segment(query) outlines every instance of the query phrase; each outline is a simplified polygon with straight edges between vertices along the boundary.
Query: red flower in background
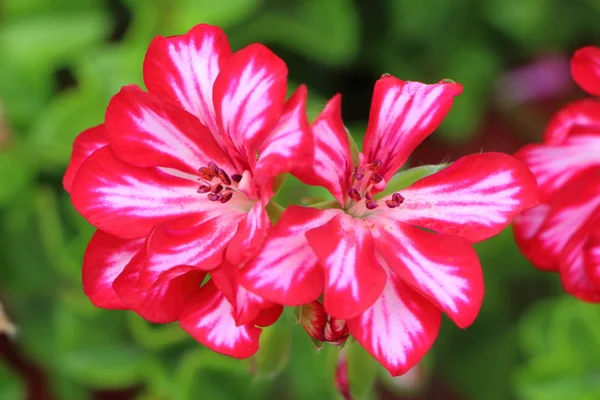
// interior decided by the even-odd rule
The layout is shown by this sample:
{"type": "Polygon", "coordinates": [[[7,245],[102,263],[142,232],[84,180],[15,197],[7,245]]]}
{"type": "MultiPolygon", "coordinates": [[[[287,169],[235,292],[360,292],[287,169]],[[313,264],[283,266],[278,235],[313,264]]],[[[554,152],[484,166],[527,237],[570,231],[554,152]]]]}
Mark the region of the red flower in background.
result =
{"type": "Polygon", "coordinates": [[[305,182],[326,187],[339,202],[340,209],[321,210],[294,206],[287,209],[272,231],[262,250],[241,273],[241,283],[261,296],[280,304],[295,306],[309,303],[324,293],[324,309],[333,319],[346,321],[350,333],[394,375],[402,374],[416,364],[433,344],[439,328],[442,310],[460,327],[469,326],[478,314],[483,296],[483,277],[477,256],[471,244],[498,234],[520,211],[538,204],[535,179],[521,162],[510,156],[497,153],[478,154],[462,158],[442,171],[422,179],[407,188],[385,196],[379,195],[395,172],[403,165],[415,147],[436,129],[450,109],[454,97],[463,90],[459,84],[442,82],[432,85],[402,81],[387,75],[375,84],[369,122],[360,159],[353,161],[348,138],[341,117],[341,99],[339,95],[333,98],[312,126],[315,143],[315,161],[312,168],[299,175],[305,182]]]}
{"type": "MultiPolygon", "coordinates": [[[[514,220],[514,230],[516,241],[523,252],[535,266],[542,270],[559,272],[565,291],[583,300],[600,302],[600,102],[596,99],[583,99],[570,104],[558,112],[550,122],[543,136],[543,143],[525,146],[515,155],[527,164],[536,177],[541,195],[541,205],[525,212],[514,220]]],[[[583,89],[593,95],[600,95],[600,48],[586,47],[577,51],[571,59],[571,68],[574,79],[583,89]]]]}
{"type": "Polygon", "coordinates": [[[257,351],[259,330],[255,325],[272,323],[282,309],[240,287],[230,270],[250,258],[261,245],[271,224],[264,208],[272,196],[274,177],[312,161],[313,145],[305,114],[306,89],[302,87],[286,102],[287,69],[283,61],[262,45],[254,44],[232,54],[226,36],[220,28],[199,24],[185,35],[166,38],[158,37],[150,44],[144,64],[145,91],[134,85],[124,87],[109,103],[104,124],[84,132],[75,140],[72,159],[64,178],[64,185],[78,211],[99,230],[92,239],[86,253],[83,269],[84,290],[95,305],[106,308],[131,309],[153,322],[170,322],[176,320],[199,341],[217,351],[237,357],[247,357],[257,351]],[[198,289],[208,270],[213,280],[198,289]]]}

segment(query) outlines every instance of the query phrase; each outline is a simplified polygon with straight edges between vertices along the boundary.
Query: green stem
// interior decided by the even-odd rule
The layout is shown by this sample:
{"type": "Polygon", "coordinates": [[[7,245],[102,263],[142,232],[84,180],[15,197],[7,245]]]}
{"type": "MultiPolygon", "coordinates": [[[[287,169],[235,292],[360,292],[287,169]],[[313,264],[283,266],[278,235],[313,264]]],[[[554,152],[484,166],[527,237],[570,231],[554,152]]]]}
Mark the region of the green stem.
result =
{"type": "Polygon", "coordinates": [[[325,201],[309,205],[309,207],[319,209],[321,210],[335,208],[342,208],[338,201],[336,200],[327,200],[329,201],[325,201]]]}

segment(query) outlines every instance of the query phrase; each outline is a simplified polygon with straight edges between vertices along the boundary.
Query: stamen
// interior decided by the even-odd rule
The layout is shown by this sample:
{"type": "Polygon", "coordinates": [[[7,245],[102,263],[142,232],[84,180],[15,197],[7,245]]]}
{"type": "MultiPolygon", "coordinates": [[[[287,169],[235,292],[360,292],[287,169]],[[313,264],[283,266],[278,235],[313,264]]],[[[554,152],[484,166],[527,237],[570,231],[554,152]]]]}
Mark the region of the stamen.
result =
{"type": "Polygon", "coordinates": [[[370,182],[376,184],[382,181],[383,179],[383,177],[381,175],[377,173],[373,173],[370,178],[370,182]]]}
{"type": "Polygon", "coordinates": [[[215,163],[211,161],[211,162],[208,163],[208,168],[212,174],[214,176],[218,176],[219,172],[219,168],[218,167],[215,163]]]}
{"type": "Polygon", "coordinates": [[[370,210],[372,210],[378,207],[378,205],[376,201],[372,200],[367,200],[365,203],[366,208],[370,210]]]}
{"type": "Polygon", "coordinates": [[[222,197],[223,196],[219,193],[209,193],[208,196],[207,196],[210,201],[220,201],[220,200],[222,197]]]}
{"type": "Polygon", "coordinates": [[[372,196],[370,192],[366,192],[365,194],[365,198],[368,200],[372,200],[372,196]]]}
{"type": "Polygon", "coordinates": [[[210,191],[211,189],[211,187],[207,185],[202,185],[198,187],[197,192],[198,193],[206,193],[210,191]]]}
{"type": "Polygon", "coordinates": [[[212,172],[209,168],[205,167],[202,167],[198,169],[198,173],[201,179],[202,178],[204,180],[209,181],[213,179],[215,175],[212,172]]]}
{"type": "Polygon", "coordinates": [[[403,196],[398,193],[394,193],[392,196],[392,201],[398,204],[399,205],[403,203],[405,199],[403,196]]]}
{"type": "Polygon", "coordinates": [[[232,174],[231,178],[234,182],[239,183],[241,181],[242,177],[242,175],[238,174],[232,174]]]}
{"type": "Polygon", "coordinates": [[[220,202],[223,203],[227,203],[230,199],[231,201],[232,195],[233,197],[233,192],[229,191],[230,192],[224,192],[221,197],[220,202]]]}
{"type": "Polygon", "coordinates": [[[347,193],[348,195],[352,200],[359,201],[361,200],[361,197],[358,191],[354,188],[350,188],[347,193]]]}
{"type": "Polygon", "coordinates": [[[220,184],[217,185],[212,188],[212,193],[215,193],[216,194],[222,191],[223,190],[223,186],[220,184]]]}
{"type": "Polygon", "coordinates": [[[392,200],[386,200],[385,202],[388,207],[391,208],[395,208],[399,206],[400,205],[396,202],[392,200]]]}
{"type": "Polygon", "coordinates": [[[355,167],[354,176],[357,181],[363,180],[365,172],[363,168],[361,167],[357,167],[356,169],[355,167]]]}
{"type": "Polygon", "coordinates": [[[230,185],[231,183],[231,181],[229,177],[226,172],[222,169],[219,169],[218,171],[218,175],[217,175],[222,182],[226,185],[230,185]]]}
{"type": "Polygon", "coordinates": [[[376,172],[381,168],[382,162],[381,160],[377,159],[372,163],[370,169],[372,170],[370,171],[376,172]]]}

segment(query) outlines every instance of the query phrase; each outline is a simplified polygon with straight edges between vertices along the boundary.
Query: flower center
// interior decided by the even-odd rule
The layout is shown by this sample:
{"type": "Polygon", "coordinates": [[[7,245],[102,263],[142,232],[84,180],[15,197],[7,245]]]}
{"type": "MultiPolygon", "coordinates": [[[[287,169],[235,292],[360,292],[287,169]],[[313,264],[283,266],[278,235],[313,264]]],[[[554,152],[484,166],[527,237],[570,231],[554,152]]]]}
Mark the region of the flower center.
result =
{"type": "Polygon", "coordinates": [[[226,203],[232,199],[235,192],[242,193],[237,190],[236,185],[241,181],[242,176],[238,174],[234,174],[230,177],[224,170],[220,168],[213,162],[209,162],[207,166],[198,169],[198,174],[201,184],[196,191],[200,194],[207,194],[207,198],[211,201],[217,202],[226,203]]]}
{"type": "MultiPolygon", "coordinates": [[[[351,184],[347,192],[346,209],[348,213],[357,216],[363,215],[363,211],[376,209],[379,205],[373,197],[372,191],[375,186],[379,191],[384,187],[376,187],[383,184],[383,178],[378,172],[382,164],[381,160],[378,159],[371,163],[364,164],[354,169],[352,176],[351,184]]],[[[385,201],[386,206],[390,208],[395,208],[404,202],[404,197],[398,193],[394,193],[391,199],[385,201]]]]}

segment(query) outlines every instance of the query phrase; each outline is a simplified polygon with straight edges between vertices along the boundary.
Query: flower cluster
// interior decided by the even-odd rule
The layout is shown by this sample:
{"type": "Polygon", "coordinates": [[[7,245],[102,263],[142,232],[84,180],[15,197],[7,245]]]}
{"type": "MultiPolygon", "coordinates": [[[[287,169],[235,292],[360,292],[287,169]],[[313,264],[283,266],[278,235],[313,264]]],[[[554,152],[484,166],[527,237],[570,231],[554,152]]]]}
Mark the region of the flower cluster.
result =
{"type": "MultiPolygon", "coordinates": [[[[515,156],[524,161],[536,177],[539,188],[541,204],[517,217],[514,222],[514,231],[516,240],[524,254],[541,270],[559,272],[565,291],[585,301],[600,302],[600,101],[594,98],[588,98],[570,103],[555,115],[544,132],[543,143],[526,145],[515,156]]],[[[574,80],[591,95],[600,96],[600,48],[586,47],[576,51],[571,61],[571,69],[574,80]]]]}
{"type": "Polygon", "coordinates": [[[287,70],[284,62],[260,43],[232,53],[225,34],[217,27],[201,24],[182,36],[156,38],[150,45],[144,64],[145,91],[136,86],[125,86],[109,103],[104,124],[83,132],[74,142],[72,159],[63,181],[76,209],[96,228],[83,260],[83,285],[86,294],[97,307],[132,310],[151,322],[176,322],[199,342],[220,353],[239,358],[251,357],[257,350],[261,327],[276,322],[284,306],[300,306],[300,321],[314,339],[340,345],[351,335],[395,376],[413,367],[434,343],[444,312],[460,327],[468,327],[477,316],[483,299],[483,275],[472,244],[497,234],[519,213],[538,204],[536,180],[519,159],[499,153],[484,153],[466,157],[409,185],[399,172],[414,149],[439,126],[463,88],[450,80],[431,85],[404,81],[386,74],[376,82],[362,153],[351,143],[341,118],[341,95],[334,96],[311,125],[305,113],[307,90],[302,85],[287,101],[287,70]],[[307,184],[327,187],[335,200],[310,207],[290,206],[281,215],[272,199],[282,174],[291,173],[307,184]]]}

